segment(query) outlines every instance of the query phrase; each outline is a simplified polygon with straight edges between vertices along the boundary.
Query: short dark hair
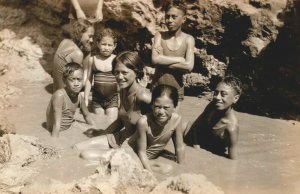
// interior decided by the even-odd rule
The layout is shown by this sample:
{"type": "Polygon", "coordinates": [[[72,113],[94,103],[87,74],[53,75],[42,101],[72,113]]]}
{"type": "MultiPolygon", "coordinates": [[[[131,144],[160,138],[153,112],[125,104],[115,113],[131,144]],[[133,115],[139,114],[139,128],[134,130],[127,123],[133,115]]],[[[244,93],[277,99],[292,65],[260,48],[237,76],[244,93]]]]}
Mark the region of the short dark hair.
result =
{"type": "Polygon", "coordinates": [[[230,76],[226,76],[218,83],[224,83],[229,86],[233,88],[239,96],[240,95],[242,94],[242,84],[239,78],[236,77],[232,75],[228,75],[230,76]]]}
{"type": "Polygon", "coordinates": [[[144,64],[136,52],[128,51],[124,51],[116,56],[113,60],[112,63],[112,72],[114,73],[116,65],[118,64],[122,64],[126,66],[128,68],[134,71],[138,79],[141,79],[144,75],[144,70],[143,72],[144,64]]]}
{"type": "Polygon", "coordinates": [[[80,64],[73,62],[69,62],[71,63],[67,63],[64,68],[63,73],[63,78],[65,79],[67,78],[75,72],[73,71],[79,70],[83,70],[83,69],[80,64]]]}
{"type": "Polygon", "coordinates": [[[157,98],[162,96],[165,95],[166,95],[173,101],[174,107],[177,107],[178,103],[178,93],[177,89],[172,86],[166,85],[158,85],[153,89],[152,94],[151,104],[153,104],[157,98]]]}
{"type": "Polygon", "coordinates": [[[184,3],[180,0],[174,0],[166,7],[165,12],[169,11],[170,9],[174,7],[180,10],[184,13],[185,16],[187,12],[187,8],[185,4],[186,3],[184,3]]]}
{"type": "Polygon", "coordinates": [[[80,41],[83,33],[84,33],[89,29],[87,28],[93,27],[93,24],[86,20],[77,20],[73,23],[72,28],[71,36],[73,40],[76,44],[79,44],[80,41]]]}

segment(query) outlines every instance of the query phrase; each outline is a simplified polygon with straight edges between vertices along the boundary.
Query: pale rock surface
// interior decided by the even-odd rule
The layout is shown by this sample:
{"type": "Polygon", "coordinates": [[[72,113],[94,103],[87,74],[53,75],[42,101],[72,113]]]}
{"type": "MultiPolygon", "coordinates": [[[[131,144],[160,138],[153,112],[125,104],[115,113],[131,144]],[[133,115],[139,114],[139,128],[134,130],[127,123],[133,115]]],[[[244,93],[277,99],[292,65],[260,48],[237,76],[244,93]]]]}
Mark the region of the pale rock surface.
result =
{"type": "Polygon", "coordinates": [[[181,174],[181,175],[174,177],[170,177],[166,180],[160,183],[151,193],[152,194],[157,194],[161,193],[168,194],[178,194],[182,193],[191,194],[224,194],[224,192],[218,187],[213,184],[207,180],[205,176],[200,174],[181,174]]]}

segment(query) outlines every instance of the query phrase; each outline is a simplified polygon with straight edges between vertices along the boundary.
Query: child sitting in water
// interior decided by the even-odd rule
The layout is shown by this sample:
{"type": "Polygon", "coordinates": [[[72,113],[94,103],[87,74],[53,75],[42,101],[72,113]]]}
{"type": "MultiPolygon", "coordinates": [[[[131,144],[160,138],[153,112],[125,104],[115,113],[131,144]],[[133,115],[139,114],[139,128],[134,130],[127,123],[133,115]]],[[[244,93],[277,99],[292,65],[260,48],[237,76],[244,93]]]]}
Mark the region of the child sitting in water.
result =
{"type": "Polygon", "coordinates": [[[108,122],[109,124],[116,120],[118,115],[118,95],[116,78],[112,73],[112,60],[116,57],[113,53],[116,47],[117,41],[115,33],[111,29],[107,28],[95,34],[95,39],[99,50],[99,54],[95,56],[90,57],[89,62],[86,69],[88,77],[85,88],[84,92],[84,96],[86,105],[88,105],[88,99],[91,88],[92,82],[94,82],[92,93],[92,108],[94,113],[107,116],[108,122]]]}
{"type": "MultiPolygon", "coordinates": [[[[145,115],[140,118],[137,123],[136,127],[136,131],[133,136],[129,139],[128,144],[134,149],[143,165],[147,169],[151,171],[155,168],[160,171],[157,167],[158,165],[153,163],[151,164],[148,159],[153,159],[159,156],[171,138],[173,140],[178,163],[182,163],[184,158],[183,128],[182,120],[181,116],[174,112],[178,103],[178,94],[176,88],[166,85],[159,85],[154,88],[152,95],[152,99],[151,103],[152,107],[152,112],[145,115]]],[[[163,165],[161,170],[163,171],[163,165]]]]}
{"type": "Polygon", "coordinates": [[[220,81],[217,85],[214,91],[213,98],[212,102],[209,103],[203,112],[196,120],[192,125],[186,137],[187,144],[191,144],[197,149],[203,148],[220,155],[224,155],[227,147],[228,149],[228,158],[232,159],[236,159],[237,155],[237,146],[239,130],[238,121],[235,115],[234,111],[233,106],[238,100],[242,92],[241,87],[241,83],[239,79],[232,76],[227,76],[220,81]]]}
{"type": "Polygon", "coordinates": [[[90,116],[90,115],[84,103],[79,94],[83,86],[83,70],[81,66],[76,63],[72,62],[67,64],[64,68],[63,75],[63,79],[65,87],[56,91],[53,95],[51,99],[46,112],[47,124],[47,128],[51,133],[52,137],[59,137],[59,132],[70,128],[74,120],[74,115],[77,108],[80,105],[82,111],[85,119],[88,124],[94,125],[94,123],[90,116]]]}

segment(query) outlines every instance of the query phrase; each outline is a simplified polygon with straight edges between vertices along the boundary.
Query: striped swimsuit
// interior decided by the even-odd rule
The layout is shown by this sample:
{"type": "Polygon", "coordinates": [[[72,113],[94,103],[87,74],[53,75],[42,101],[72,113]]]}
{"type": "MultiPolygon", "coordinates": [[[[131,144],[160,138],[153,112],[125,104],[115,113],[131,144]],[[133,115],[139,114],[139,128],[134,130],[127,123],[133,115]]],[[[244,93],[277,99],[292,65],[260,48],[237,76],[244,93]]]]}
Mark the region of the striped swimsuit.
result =
{"type": "Polygon", "coordinates": [[[111,71],[107,72],[103,72],[96,69],[95,60],[97,60],[94,55],[93,59],[94,63],[92,68],[94,80],[94,85],[92,95],[92,102],[94,107],[101,107],[104,109],[115,107],[118,107],[118,94],[117,83],[115,77],[112,73],[111,71]]]}

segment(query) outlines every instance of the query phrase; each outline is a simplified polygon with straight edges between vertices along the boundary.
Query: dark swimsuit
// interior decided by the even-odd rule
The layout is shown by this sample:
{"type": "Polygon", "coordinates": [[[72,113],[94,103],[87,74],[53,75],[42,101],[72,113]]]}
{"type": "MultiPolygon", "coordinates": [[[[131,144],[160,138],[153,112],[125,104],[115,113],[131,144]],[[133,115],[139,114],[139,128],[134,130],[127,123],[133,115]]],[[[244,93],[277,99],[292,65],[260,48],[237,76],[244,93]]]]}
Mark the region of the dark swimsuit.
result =
{"type": "MultiPolygon", "coordinates": [[[[178,91],[179,99],[179,101],[182,101],[184,97],[183,75],[184,74],[182,71],[166,68],[162,66],[157,66],[154,76],[153,81],[155,85],[165,84],[168,85],[175,87],[178,91]]],[[[183,40],[181,45],[180,45],[178,49],[174,50],[170,50],[165,40],[162,37],[161,41],[161,45],[163,49],[163,55],[166,56],[181,57],[185,58],[186,54],[187,46],[186,40],[183,40]]],[[[160,36],[164,36],[163,32],[160,36]]]]}
{"type": "Polygon", "coordinates": [[[118,107],[118,92],[117,83],[115,77],[112,73],[111,71],[107,72],[103,72],[96,69],[95,62],[93,62],[93,66],[92,71],[94,79],[94,84],[92,92],[92,105],[96,108],[101,107],[104,109],[112,108],[114,107],[118,107]]]}
{"type": "MultiPolygon", "coordinates": [[[[141,110],[142,106],[140,102],[138,102],[136,96],[137,92],[131,95],[133,95],[133,101],[131,106],[127,105],[130,106],[128,110],[125,109],[124,104],[121,103],[118,114],[118,118],[124,123],[124,128],[120,131],[116,132],[112,134],[107,134],[108,144],[109,142],[110,147],[115,148],[117,148],[121,146],[124,141],[132,135],[134,134],[135,130],[135,125],[142,115],[141,110]]],[[[124,102],[125,104],[128,100],[128,96],[124,95],[121,91],[120,93],[120,99],[125,99],[120,101],[124,102]]],[[[145,90],[147,89],[143,88],[141,88],[145,90]]]]}

